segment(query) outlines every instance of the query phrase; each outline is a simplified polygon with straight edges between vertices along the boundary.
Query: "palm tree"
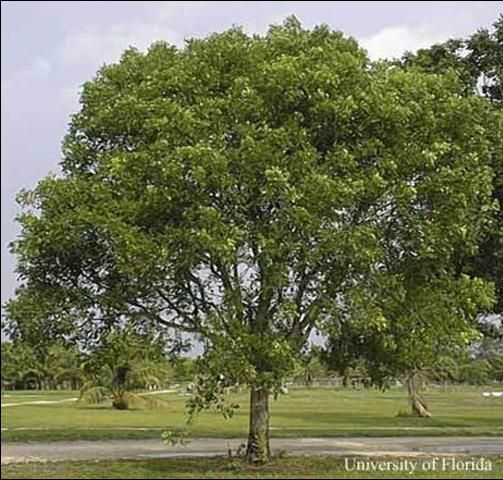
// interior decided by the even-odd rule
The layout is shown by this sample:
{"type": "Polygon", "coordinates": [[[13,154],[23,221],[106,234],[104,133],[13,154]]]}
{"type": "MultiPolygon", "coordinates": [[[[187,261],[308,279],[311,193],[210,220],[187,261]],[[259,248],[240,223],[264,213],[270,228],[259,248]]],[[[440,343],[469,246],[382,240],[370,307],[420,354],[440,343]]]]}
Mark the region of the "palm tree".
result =
{"type": "Polygon", "coordinates": [[[302,357],[301,361],[296,373],[295,378],[297,381],[301,381],[304,385],[309,387],[313,385],[314,381],[327,376],[327,369],[320,359],[320,353],[318,348],[314,347],[309,353],[302,357]]]}
{"type": "Polygon", "coordinates": [[[34,350],[31,346],[22,342],[17,341],[13,342],[2,342],[1,354],[2,354],[1,362],[2,386],[10,386],[15,388],[20,385],[26,389],[31,382],[35,383],[37,388],[41,388],[43,379],[45,374],[41,367],[34,350]]]}
{"type": "Polygon", "coordinates": [[[64,386],[70,384],[71,389],[76,390],[80,385],[84,378],[82,370],[80,367],[80,355],[77,349],[73,346],[67,346],[60,343],[55,343],[48,348],[41,363],[44,370],[46,378],[52,388],[56,388],[60,386],[64,386]]]}
{"type": "Polygon", "coordinates": [[[169,370],[162,365],[154,362],[143,361],[136,363],[116,365],[104,365],[99,374],[88,379],[82,386],[78,403],[79,405],[99,404],[111,399],[113,408],[120,410],[126,410],[130,408],[154,408],[164,405],[164,402],[149,396],[135,393],[135,390],[151,386],[160,387],[169,370]]]}
{"type": "Polygon", "coordinates": [[[111,398],[113,408],[120,410],[126,410],[130,408],[151,408],[160,406],[165,403],[148,395],[136,393],[134,391],[154,387],[159,387],[163,384],[169,373],[169,368],[159,349],[151,340],[135,334],[120,332],[114,332],[107,337],[102,345],[98,346],[89,356],[87,362],[84,363],[83,370],[86,374],[86,380],[82,386],[78,404],[99,404],[111,398]]]}

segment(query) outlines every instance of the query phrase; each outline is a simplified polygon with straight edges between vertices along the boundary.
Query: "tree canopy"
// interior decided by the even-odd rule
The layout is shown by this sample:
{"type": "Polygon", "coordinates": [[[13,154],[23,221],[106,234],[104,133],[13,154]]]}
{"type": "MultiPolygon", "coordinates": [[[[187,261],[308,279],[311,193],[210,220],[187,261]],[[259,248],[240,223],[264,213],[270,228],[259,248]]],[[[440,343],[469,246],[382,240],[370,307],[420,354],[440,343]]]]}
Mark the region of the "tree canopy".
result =
{"type": "Polygon", "coordinates": [[[503,16],[500,16],[491,29],[481,29],[465,39],[452,39],[444,43],[435,45],[429,48],[407,54],[397,63],[404,68],[418,68],[426,72],[444,73],[449,72],[457,74],[465,87],[464,95],[478,94],[489,100],[493,106],[493,123],[491,128],[494,145],[494,149],[490,159],[490,164],[494,171],[493,182],[493,197],[499,207],[494,212],[491,224],[480,241],[477,254],[460,259],[459,265],[473,275],[480,276],[495,283],[496,289],[495,313],[503,313],[503,216],[502,212],[503,200],[503,54],[503,16]]]}

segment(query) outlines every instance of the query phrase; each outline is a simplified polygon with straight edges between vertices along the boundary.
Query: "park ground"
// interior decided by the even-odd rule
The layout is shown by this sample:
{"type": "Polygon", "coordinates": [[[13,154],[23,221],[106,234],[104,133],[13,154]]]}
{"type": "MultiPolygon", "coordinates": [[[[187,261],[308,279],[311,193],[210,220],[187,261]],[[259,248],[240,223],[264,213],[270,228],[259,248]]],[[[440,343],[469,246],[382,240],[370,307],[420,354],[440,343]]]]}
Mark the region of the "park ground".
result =
{"type": "MultiPolygon", "coordinates": [[[[292,388],[289,393],[271,401],[271,433],[273,437],[397,436],[476,435],[483,436],[496,435],[503,436],[503,398],[483,397],[482,393],[496,387],[447,386],[425,388],[424,395],[432,412],[432,419],[409,417],[406,393],[403,388],[393,388],[383,392],[375,389],[292,388]]],[[[97,406],[78,407],[73,400],[79,393],[68,391],[20,392],[6,392],[2,398],[2,441],[100,440],[105,439],[158,438],[165,429],[184,429],[186,420],[184,406],[187,399],[182,389],[157,396],[166,402],[163,408],[147,410],[116,411],[108,404],[97,406]],[[57,403],[31,403],[40,401],[57,403]]],[[[224,420],[219,412],[206,412],[201,414],[190,428],[193,437],[242,438],[246,436],[248,423],[248,394],[244,393],[229,396],[230,401],[238,403],[242,406],[230,420],[224,420]]]]}
{"type": "MultiPolygon", "coordinates": [[[[248,466],[240,460],[219,457],[207,458],[189,458],[109,461],[80,462],[32,463],[6,465],[2,466],[2,478],[35,478],[39,479],[48,478],[146,478],[150,479],[165,478],[213,478],[217,479],[232,478],[399,478],[503,478],[503,458],[489,457],[485,460],[491,462],[491,471],[459,471],[438,469],[432,472],[420,470],[412,474],[398,471],[374,472],[348,471],[344,458],[332,456],[311,456],[307,457],[296,457],[274,458],[269,464],[262,466],[248,466]]],[[[425,465],[436,457],[416,457],[419,465],[425,465]]],[[[396,461],[396,457],[373,457],[372,461],[396,461]]]]}
{"type": "MultiPolygon", "coordinates": [[[[386,391],[325,388],[294,388],[271,403],[272,437],[278,439],[306,439],[343,437],[348,441],[361,437],[424,437],[442,436],[491,437],[501,446],[503,434],[503,398],[485,397],[481,394],[496,387],[430,386],[423,392],[434,416],[428,420],[408,416],[407,398],[404,389],[394,388],[386,391]]],[[[78,392],[64,391],[22,392],[5,392],[2,398],[2,444],[13,447],[15,443],[65,441],[70,443],[85,440],[104,441],[134,439],[160,439],[162,430],[183,428],[185,424],[184,404],[187,398],[182,388],[157,396],[165,401],[165,407],[149,410],[115,411],[109,405],[78,407],[73,400],[78,392]]],[[[403,472],[347,472],[342,455],[289,455],[288,451],[276,450],[276,458],[267,466],[247,466],[237,457],[183,458],[151,458],[131,459],[107,458],[8,464],[2,466],[2,478],[403,478],[403,472]]],[[[247,394],[231,395],[230,401],[241,403],[241,408],[232,419],[226,420],[217,412],[204,412],[190,428],[192,440],[216,437],[234,440],[245,437],[247,424],[247,394]]],[[[503,456],[487,451],[492,467],[492,471],[453,471],[417,472],[407,478],[503,478],[503,456]]],[[[384,448],[371,453],[374,460],[388,458],[384,448]]],[[[461,449],[452,452],[459,458],[467,454],[461,449]]],[[[483,448],[475,452],[477,458],[485,454],[483,448]]],[[[428,460],[430,453],[422,453],[421,458],[428,460]]]]}

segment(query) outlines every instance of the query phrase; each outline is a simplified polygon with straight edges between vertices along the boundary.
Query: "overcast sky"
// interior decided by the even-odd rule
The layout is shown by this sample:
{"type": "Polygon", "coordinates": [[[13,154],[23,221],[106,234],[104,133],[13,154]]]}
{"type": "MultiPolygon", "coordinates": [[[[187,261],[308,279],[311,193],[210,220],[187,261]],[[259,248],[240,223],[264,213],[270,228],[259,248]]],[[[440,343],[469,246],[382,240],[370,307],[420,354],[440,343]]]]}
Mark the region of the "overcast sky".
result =
{"type": "Polygon", "coordinates": [[[14,196],[23,187],[32,188],[39,179],[57,168],[60,157],[60,143],[71,113],[77,110],[79,86],[93,75],[101,64],[117,60],[121,51],[130,45],[143,49],[153,41],[163,39],[181,46],[184,38],[205,36],[208,32],[224,30],[234,24],[241,25],[249,32],[262,32],[272,23],[277,23],[294,13],[306,27],[326,23],[360,40],[372,58],[396,56],[407,50],[414,50],[454,36],[463,36],[494,22],[503,10],[503,1],[486,2],[211,2],[18,2],[4,1],[1,5],[1,174],[2,303],[12,294],[15,286],[14,260],[8,252],[7,244],[14,239],[18,231],[14,219],[17,212],[14,196]]]}

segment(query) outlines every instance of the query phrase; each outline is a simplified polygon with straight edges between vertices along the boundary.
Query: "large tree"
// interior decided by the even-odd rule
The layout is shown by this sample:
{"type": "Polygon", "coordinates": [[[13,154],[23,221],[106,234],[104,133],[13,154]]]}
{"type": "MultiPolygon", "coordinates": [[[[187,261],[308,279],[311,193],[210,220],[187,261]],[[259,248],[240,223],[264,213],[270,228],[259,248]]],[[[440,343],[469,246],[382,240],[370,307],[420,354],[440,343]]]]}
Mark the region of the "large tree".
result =
{"type": "Polygon", "coordinates": [[[336,318],[348,291],[382,264],[387,229],[396,231],[396,251],[429,259],[420,267],[440,277],[454,250],[473,245],[489,211],[491,169],[486,164],[491,151],[486,132],[487,110],[483,99],[461,97],[462,85],[454,75],[440,75],[371,64],[356,42],[324,26],[306,31],[292,18],[282,25],[271,27],[266,35],[249,37],[238,28],[200,40],[189,40],[181,50],[163,43],[154,44],[145,54],[129,49],[117,64],[105,66],[83,87],[80,111],[74,115],[63,145],[62,175],[43,179],[32,194],[20,195],[32,208],[19,217],[23,232],[15,245],[22,288],[10,308],[20,320],[29,305],[44,305],[43,324],[51,333],[68,335],[76,321],[86,333],[127,316],[131,321],[194,335],[206,348],[199,362],[199,383],[191,405],[195,409],[221,403],[220,394],[237,385],[250,389],[250,418],[247,459],[263,461],[269,456],[269,397],[295,368],[297,359],[316,324],[336,318]]]}
{"type": "MultiPolygon", "coordinates": [[[[484,126],[491,149],[486,159],[493,172],[493,205],[490,219],[475,240],[477,248],[462,248],[451,252],[446,258],[435,258],[436,267],[432,269],[428,264],[432,260],[426,250],[420,251],[400,242],[393,226],[386,233],[386,250],[378,278],[359,285],[358,295],[353,295],[340,322],[332,326],[325,358],[331,367],[342,370],[363,360],[374,381],[381,385],[396,377],[404,377],[407,383],[412,411],[425,417],[430,414],[417,392],[418,376],[431,373],[440,359],[447,355],[456,356],[472,342],[480,338],[480,331],[489,334],[494,329],[492,324],[476,323],[485,317],[478,314],[494,311],[501,313],[503,305],[503,217],[500,210],[503,197],[503,118],[501,109],[503,96],[503,17],[499,18],[492,29],[483,29],[466,39],[454,39],[404,56],[393,64],[406,70],[455,75],[463,87],[459,93],[468,98],[478,95],[487,99],[488,119],[484,126]],[[495,305],[491,305],[491,292],[486,286],[468,281],[473,276],[479,276],[496,285],[495,305]],[[379,319],[374,325],[372,318],[379,319]]],[[[461,194],[455,201],[465,202],[461,194]]]]}
{"type": "Polygon", "coordinates": [[[323,357],[332,369],[342,372],[347,368],[360,364],[364,365],[371,381],[382,388],[401,378],[406,385],[412,414],[423,417],[430,417],[432,413],[418,391],[421,380],[434,378],[440,362],[448,358],[460,358],[462,353],[467,353],[470,343],[480,338],[477,321],[478,314],[491,308],[493,304],[492,287],[480,279],[472,279],[465,275],[456,276],[452,267],[450,272],[445,262],[441,268],[446,270],[440,275],[428,266],[422,273],[419,269],[425,260],[417,257],[412,261],[397,261],[393,266],[385,267],[364,285],[360,284],[351,294],[339,321],[329,328],[330,334],[323,357]]]}
{"type": "Polygon", "coordinates": [[[492,125],[488,125],[492,133],[494,148],[490,158],[490,164],[494,171],[493,182],[493,197],[498,204],[498,208],[494,210],[492,221],[479,241],[479,249],[475,255],[460,255],[458,261],[458,271],[464,270],[471,274],[480,276],[494,283],[496,287],[496,302],[493,310],[499,314],[503,314],[503,116],[503,16],[500,16],[490,29],[481,29],[465,39],[451,39],[444,43],[433,45],[432,47],[405,54],[397,64],[404,68],[417,68],[428,72],[443,73],[450,72],[456,74],[465,86],[463,94],[468,96],[477,94],[489,100],[493,106],[492,125]]]}

